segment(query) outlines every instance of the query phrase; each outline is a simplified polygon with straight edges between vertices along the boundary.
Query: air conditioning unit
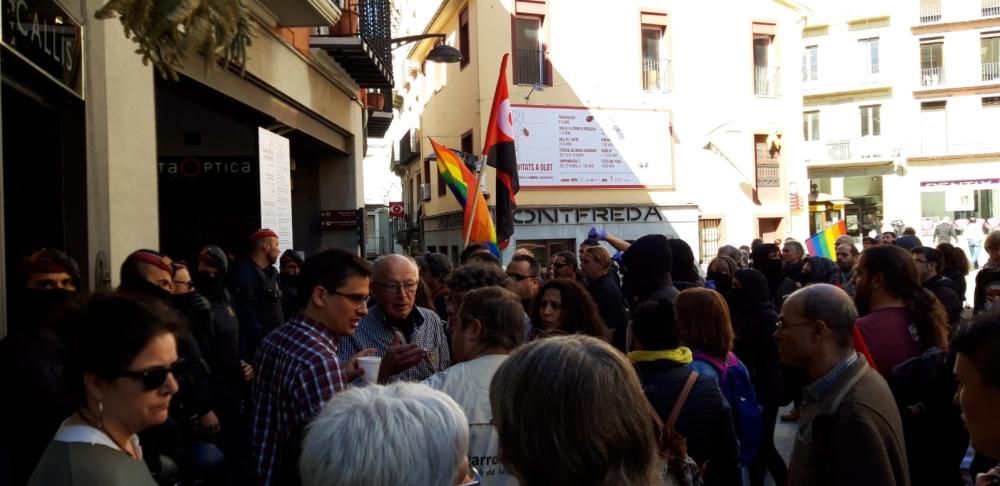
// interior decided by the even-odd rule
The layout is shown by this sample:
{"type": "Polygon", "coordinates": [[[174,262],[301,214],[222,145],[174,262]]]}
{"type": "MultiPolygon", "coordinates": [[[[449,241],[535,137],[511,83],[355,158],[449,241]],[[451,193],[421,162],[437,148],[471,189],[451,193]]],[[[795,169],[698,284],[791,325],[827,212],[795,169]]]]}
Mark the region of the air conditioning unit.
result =
{"type": "Polygon", "coordinates": [[[420,185],[420,197],[422,201],[429,201],[431,198],[431,183],[424,183],[420,185]]]}

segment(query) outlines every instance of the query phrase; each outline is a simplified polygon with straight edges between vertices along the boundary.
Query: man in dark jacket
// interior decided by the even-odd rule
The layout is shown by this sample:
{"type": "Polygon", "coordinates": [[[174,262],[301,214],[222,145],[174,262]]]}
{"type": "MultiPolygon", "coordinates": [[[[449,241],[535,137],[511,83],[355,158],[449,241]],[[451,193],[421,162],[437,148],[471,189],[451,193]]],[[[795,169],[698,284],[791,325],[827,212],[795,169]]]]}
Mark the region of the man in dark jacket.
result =
{"type": "Polygon", "coordinates": [[[954,326],[960,322],[962,310],[962,305],[955,282],[940,273],[944,263],[943,255],[937,249],[921,246],[910,250],[918,270],[923,287],[931,291],[939,300],[947,312],[950,324],[954,326]]]}
{"type": "Polygon", "coordinates": [[[279,285],[281,296],[283,317],[289,318],[298,312],[297,305],[297,288],[300,269],[304,262],[304,258],[303,253],[290,249],[281,254],[279,261],[280,279],[279,285]]]}
{"type": "Polygon", "coordinates": [[[801,275],[803,267],[805,263],[805,252],[801,243],[794,240],[786,240],[782,248],[781,253],[782,269],[785,275],[794,282],[801,282],[801,275]]]}
{"type": "MultiPolygon", "coordinates": [[[[693,358],[691,350],[680,346],[676,324],[674,306],[669,299],[644,301],[635,308],[632,327],[636,351],[629,352],[628,358],[634,363],[647,398],[665,424],[692,370],[688,368],[693,358]]],[[[674,428],[687,439],[688,455],[701,466],[708,464],[704,484],[721,485],[739,485],[738,446],[731,410],[713,377],[699,376],[682,408],[674,428]]]]}
{"type": "Polygon", "coordinates": [[[624,352],[626,348],[626,342],[627,327],[626,302],[618,285],[611,275],[613,271],[611,257],[603,247],[599,246],[585,249],[580,255],[581,263],[581,271],[587,282],[587,289],[597,306],[598,311],[606,326],[613,331],[612,344],[618,349],[624,352]]]}
{"type": "Polygon", "coordinates": [[[625,250],[622,259],[625,273],[623,279],[622,292],[631,306],[646,300],[658,300],[665,297],[675,303],[679,292],[674,285],[671,275],[673,257],[671,248],[666,237],[658,234],[651,234],[640,237],[625,250]]]}
{"type": "Polygon", "coordinates": [[[240,323],[241,357],[244,361],[252,362],[258,345],[267,334],[284,323],[284,319],[278,271],[274,266],[280,253],[278,234],[269,229],[260,229],[249,237],[250,250],[247,258],[236,264],[231,276],[237,316],[240,323]]]}
{"type": "Polygon", "coordinates": [[[60,425],[75,409],[63,372],[69,328],[57,318],[58,311],[78,298],[81,281],[77,263],[63,252],[52,249],[41,249],[21,260],[18,269],[19,282],[11,282],[11,331],[9,335],[0,341],[0,418],[0,484],[22,485],[27,482],[44,450],[60,425]],[[10,477],[4,475],[9,467],[10,477]]]}
{"type": "Polygon", "coordinates": [[[806,370],[811,384],[805,388],[800,420],[789,468],[789,485],[833,485],[864,484],[892,486],[905,486],[910,484],[902,424],[896,404],[886,382],[876,370],[870,368],[865,358],[855,351],[853,344],[853,328],[857,319],[857,311],[852,300],[843,290],[829,284],[816,284],[794,292],[785,302],[775,336],[782,362],[806,370]]]}

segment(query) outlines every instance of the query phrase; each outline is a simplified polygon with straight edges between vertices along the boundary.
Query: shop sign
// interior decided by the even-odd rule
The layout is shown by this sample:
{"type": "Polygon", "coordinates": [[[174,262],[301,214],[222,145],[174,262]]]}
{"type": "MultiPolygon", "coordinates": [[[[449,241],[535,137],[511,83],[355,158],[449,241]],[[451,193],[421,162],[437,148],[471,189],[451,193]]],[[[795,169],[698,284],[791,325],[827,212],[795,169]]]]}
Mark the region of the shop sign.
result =
{"type": "Polygon", "coordinates": [[[353,229],[359,227],[359,211],[355,210],[326,210],[320,212],[320,226],[322,230],[333,229],[353,229]]]}
{"type": "Polygon", "coordinates": [[[170,178],[199,179],[206,178],[224,178],[246,176],[254,173],[253,164],[245,157],[214,157],[207,159],[203,159],[191,157],[161,157],[158,161],[158,175],[170,178]]]}
{"type": "Polygon", "coordinates": [[[982,179],[963,180],[941,181],[923,181],[919,184],[924,192],[931,191],[942,190],[951,188],[966,189],[980,189],[1000,188],[1000,178],[986,178],[982,179]]]}
{"type": "Polygon", "coordinates": [[[2,44],[28,61],[76,94],[82,96],[81,42],[82,28],[55,0],[3,0],[2,31],[2,44]]]}
{"type": "Polygon", "coordinates": [[[514,223],[518,225],[544,225],[555,224],[586,225],[608,223],[653,223],[667,221],[658,207],[649,207],[564,207],[542,208],[520,208],[514,211],[514,223]]]}

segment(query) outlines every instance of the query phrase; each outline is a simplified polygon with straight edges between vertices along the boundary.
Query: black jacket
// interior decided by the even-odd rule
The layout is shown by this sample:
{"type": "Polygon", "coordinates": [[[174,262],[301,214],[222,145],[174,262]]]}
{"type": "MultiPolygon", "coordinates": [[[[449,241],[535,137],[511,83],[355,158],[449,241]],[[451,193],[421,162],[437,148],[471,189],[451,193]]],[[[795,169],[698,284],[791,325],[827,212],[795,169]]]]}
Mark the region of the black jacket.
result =
{"type": "Polygon", "coordinates": [[[983,311],[986,300],[986,288],[994,282],[1000,281],[1000,268],[987,268],[985,265],[976,276],[976,284],[974,292],[974,312],[979,313],[983,311]]]}
{"type": "Polygon", "coordinates": [[[770,293],[766,278],[761,272],[751,269],[742,269],[737,271],[735,277],[741,283],[741,288],[735,289],[727,296],[735,334],[734,351],[747,368],[756,391],[758,401],[763,405],[781,405],[784,383],[776,341],[773,336],[776,330],[778,316],[774,306],[770,300],[770,293]]]}
{"type": "Polygon", "coordinates": [[[258,345],[267,334],[284,323],[284,319],[278,271],[272,266],[262,269],[252,260],[246,259],[237,264],[230,275],[236,311],[240,324],[241,356],[244,361],[252,362],[258,345]]]}
{"type": "Polygon", "coordinates": [[[967,300],[966,296],[967,290],[967,279],[966,281],[967,273],[963,274],[958,271],[946,271],[942,274],[951,280],[955,285],[955,289],[959,298],[963,303],[967,300]]]}
{"type": "Polygon", "coordinates": [[[619,287],[614,281],[610,274],[606,274],[590,282],[587,289],[598,307],[599,314],[608,328],[614,330],[613,344],[624,352],[627,322],[626,309],[626,301],[619,287]]]}
{"type": "Polygon", "coordinates": [[[950,324],[954,326],[961,320],[962,304],[957,292],[957,288],[954,282],[950,279],[942,275],[938,275],[923,283],[924,287],[932,292],[939,300],[947,312],[950,324]]]}
{"type": "MultiPolygon", "coordinates": [[[[699,376],[683,407],[674,428],[687,439],[688,454],[701,466],[707,464],[705,485],[739,485],[741,479],[738,464],[738,445],[731,411],[714,378],[699,376]]],[[[672,408],[691,372],[689,368],[668,359],[648,362],[640,362],[635,365],[646,396],[665,424],[668,419],[672,408]]]]}

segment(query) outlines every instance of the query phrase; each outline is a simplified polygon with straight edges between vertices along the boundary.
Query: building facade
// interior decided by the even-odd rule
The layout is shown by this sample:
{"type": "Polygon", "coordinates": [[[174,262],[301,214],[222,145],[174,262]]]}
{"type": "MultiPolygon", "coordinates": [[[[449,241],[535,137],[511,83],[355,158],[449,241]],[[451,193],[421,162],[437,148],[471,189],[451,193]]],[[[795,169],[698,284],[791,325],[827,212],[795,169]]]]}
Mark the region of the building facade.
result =
{"type": "MultiPolygon", "coordinates": [[[[754,237],[769,239],[807,236],[806,178],[798,135],[802,104],[798,67],[801,36],[807,9],[795,2],[769,0],[710,2],[628,0],[608,9],[570,0],[445,0],[424,23],[414,22],[413,31],[448,34],[444,41],[463,52],[463,62],[448,65],[423,62],[433,43],[424,41],[409,52],[409,69],[396,80],[404,100],[399,121],[409,125],[394,170],[401,176],[409,220],[404,236],[415,248],[455,255],[463,246],[460,208],[439,179],[428,137],[466,154],[480,154],[502,56],[510,53],[508,79],[521,186],[514,217],[516,230],[503,260],[509,259],[515,248],[528,248],[543,262],[559,251],[575,249],[593,225],[630,240],[653,232],[684,239],[707,261],[721,243],[749,244],[754,237]]],[[[493,169],[487,167],[481,188],[491,197],[495,186],[493,169]]],[[[417,12],[430,8],[422,1],[417,12]]]]}
{"type": "Polygon", "coordinates": [[[389,28],[389,0],[245,0],[253,35],[244,72],[232,66],[211,65],[198,53],[182,58],[178,81],[163,78],[135,54],[136,44],[125,37],[118,19],[96,20],[94,14],[106,1],[69,2],[41,0],[4,2],[2,59],[2,170],[0,286],[8,297],[18,260],[37,247],[63,248],[80,263],[87,289],[103,289],[117,285],[117,269],[128,254],[139,248],[161,249],[175,258],[194,259],[198,246],[215,242],[239,255],[247,235],[259,226],[267,205],[262,194],[260,129],[285,138],[290,153],[287,195],[294,241],[282,241],[282,246],[311,252],[326,246],[359,247],[358,231],[323,229],[320,211],[364,208],[362,165],[368,135],[381,136],[391,119],[389,28]]]}
{"type": "Polygon", "coordinates": [[[935,226],[947,218],[964,230],[963,237],[981,238],[982,223],[996,228],[1000,214],[1000,142],[993,134],[1000,110],[1000,2],[989,0],[959,0],[947,1],[914,0],[903,2],[855,2],[819,7],[803,31],[803,135],[812,190],[810,205],[811,226],[814,230],[843,217],[851,234],[858,237],[911,226],[928,242],[935,226]]]}

